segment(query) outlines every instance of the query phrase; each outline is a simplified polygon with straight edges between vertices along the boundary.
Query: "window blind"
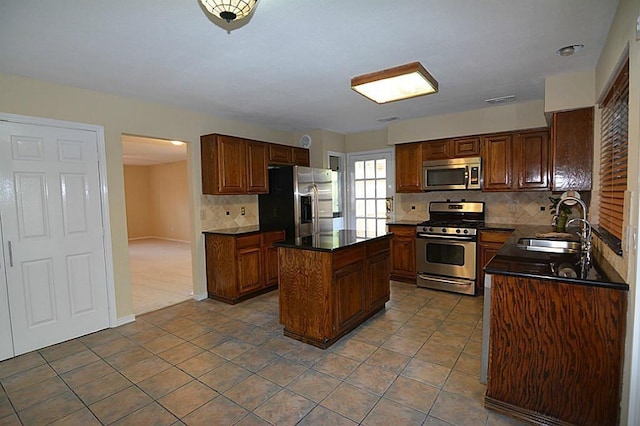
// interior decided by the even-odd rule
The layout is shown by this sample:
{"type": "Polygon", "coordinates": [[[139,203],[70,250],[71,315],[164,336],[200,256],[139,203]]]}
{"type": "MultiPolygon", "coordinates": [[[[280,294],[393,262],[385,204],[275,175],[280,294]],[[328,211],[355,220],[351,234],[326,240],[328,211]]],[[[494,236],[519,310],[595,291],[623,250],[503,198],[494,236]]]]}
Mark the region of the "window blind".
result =
{"type": "Polygon", "coordinates": [[[624,202],[624,195],[627,185],[628,127],[629,81],[629,63],[628,58],[601,105],[601,143],[600,166],[600,197],[599,206],[600,226],[621,242],[622,237],[624,202]]]}

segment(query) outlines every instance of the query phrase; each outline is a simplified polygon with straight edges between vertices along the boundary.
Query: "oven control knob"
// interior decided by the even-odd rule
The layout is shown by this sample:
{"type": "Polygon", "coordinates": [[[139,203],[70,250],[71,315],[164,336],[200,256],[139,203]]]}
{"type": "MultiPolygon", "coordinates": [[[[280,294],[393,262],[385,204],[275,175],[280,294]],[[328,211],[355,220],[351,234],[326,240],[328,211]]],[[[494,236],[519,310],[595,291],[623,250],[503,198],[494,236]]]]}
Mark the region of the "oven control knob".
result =
{"type": "Polygon", "coordinates": [[[442,228],[442,233],[446,233],[447,231],[447,229],[446,228],[442,228]]]}
{"type": "MultiPolygon", "coordinates": [[[[460,229],[457,229],[456,232],[457,233],[459,234],[461,232],[460,229]]],[[[466,231],[465,230],[465,232],[466,232],[466,231]]]]}
{"type": "Polygon", "coordinates": [[[430,227],[429,230],[431,232],[435,231],[434,230],[433,227],[430,227]]]}
{"type": "Polygon", "coordinates": [[[469,232],[466,228],[464,231],[465,234],[468,234],[469,232]]]}

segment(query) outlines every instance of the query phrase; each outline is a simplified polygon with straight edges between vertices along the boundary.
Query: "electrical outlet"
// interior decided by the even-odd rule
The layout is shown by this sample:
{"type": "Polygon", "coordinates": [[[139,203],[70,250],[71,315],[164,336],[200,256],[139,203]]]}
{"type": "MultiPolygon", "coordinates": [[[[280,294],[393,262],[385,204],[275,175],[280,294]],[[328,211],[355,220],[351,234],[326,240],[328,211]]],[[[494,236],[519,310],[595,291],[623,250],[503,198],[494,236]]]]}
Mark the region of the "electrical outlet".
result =
{"type": "Polygon", "coordinates": [[[241,207],[241,215],[245,215],[246,211],[245,212],[245,207],[241,207]]]}
{"type": "Polygon", "coordinates": [[[416,206],[411,206],[411,209],[414,210],[416,209],[416,206]]]}
{"type": "Polygon", "coordinates": [[[226,214],[227,216],[231,214],[230,213],[229,211],[226,211],[226,214]]]}
{"type": "Polygon", "coordinates": [[[517,213],[517,203],[512,203],[509,205],[509,209],[510,213],[517,213]]]}
{"type": "Polygon", "coordinates": [[[544,206],[540,206],[540,211],[546,211],[546,207],[544,206]]]}

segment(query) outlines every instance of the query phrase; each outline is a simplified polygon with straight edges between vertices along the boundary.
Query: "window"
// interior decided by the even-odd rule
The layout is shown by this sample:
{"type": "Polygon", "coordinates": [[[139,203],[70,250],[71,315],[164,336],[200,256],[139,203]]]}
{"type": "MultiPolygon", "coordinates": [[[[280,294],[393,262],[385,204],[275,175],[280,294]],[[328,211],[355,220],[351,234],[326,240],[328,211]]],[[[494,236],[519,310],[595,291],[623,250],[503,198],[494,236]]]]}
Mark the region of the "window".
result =
{"type": "Polygon", "coordinates": [[[600,179],[599,226],[604,233],[606,240],[611,240],[614,249],[621,255],[621,243],[623,228],[624,196],[627,186],[628,117],[629,91],[629,63],[628,58],[601,104],[601,141],[600,164],[600,179]]]}

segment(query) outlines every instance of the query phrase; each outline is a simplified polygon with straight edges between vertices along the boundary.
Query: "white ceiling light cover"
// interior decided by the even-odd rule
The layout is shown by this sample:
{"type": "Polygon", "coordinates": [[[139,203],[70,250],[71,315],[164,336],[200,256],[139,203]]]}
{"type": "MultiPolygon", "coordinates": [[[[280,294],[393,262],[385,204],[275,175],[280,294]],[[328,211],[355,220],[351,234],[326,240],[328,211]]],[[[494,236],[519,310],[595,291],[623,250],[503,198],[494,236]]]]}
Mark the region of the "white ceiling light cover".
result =
{"type": "Polygon", "coordinates": [[[249,15],[256,4],[258,0],[200,0],[200,1],[207,11],[213,15],[228,22],[235,19],[241,19],[249,15]]]}

